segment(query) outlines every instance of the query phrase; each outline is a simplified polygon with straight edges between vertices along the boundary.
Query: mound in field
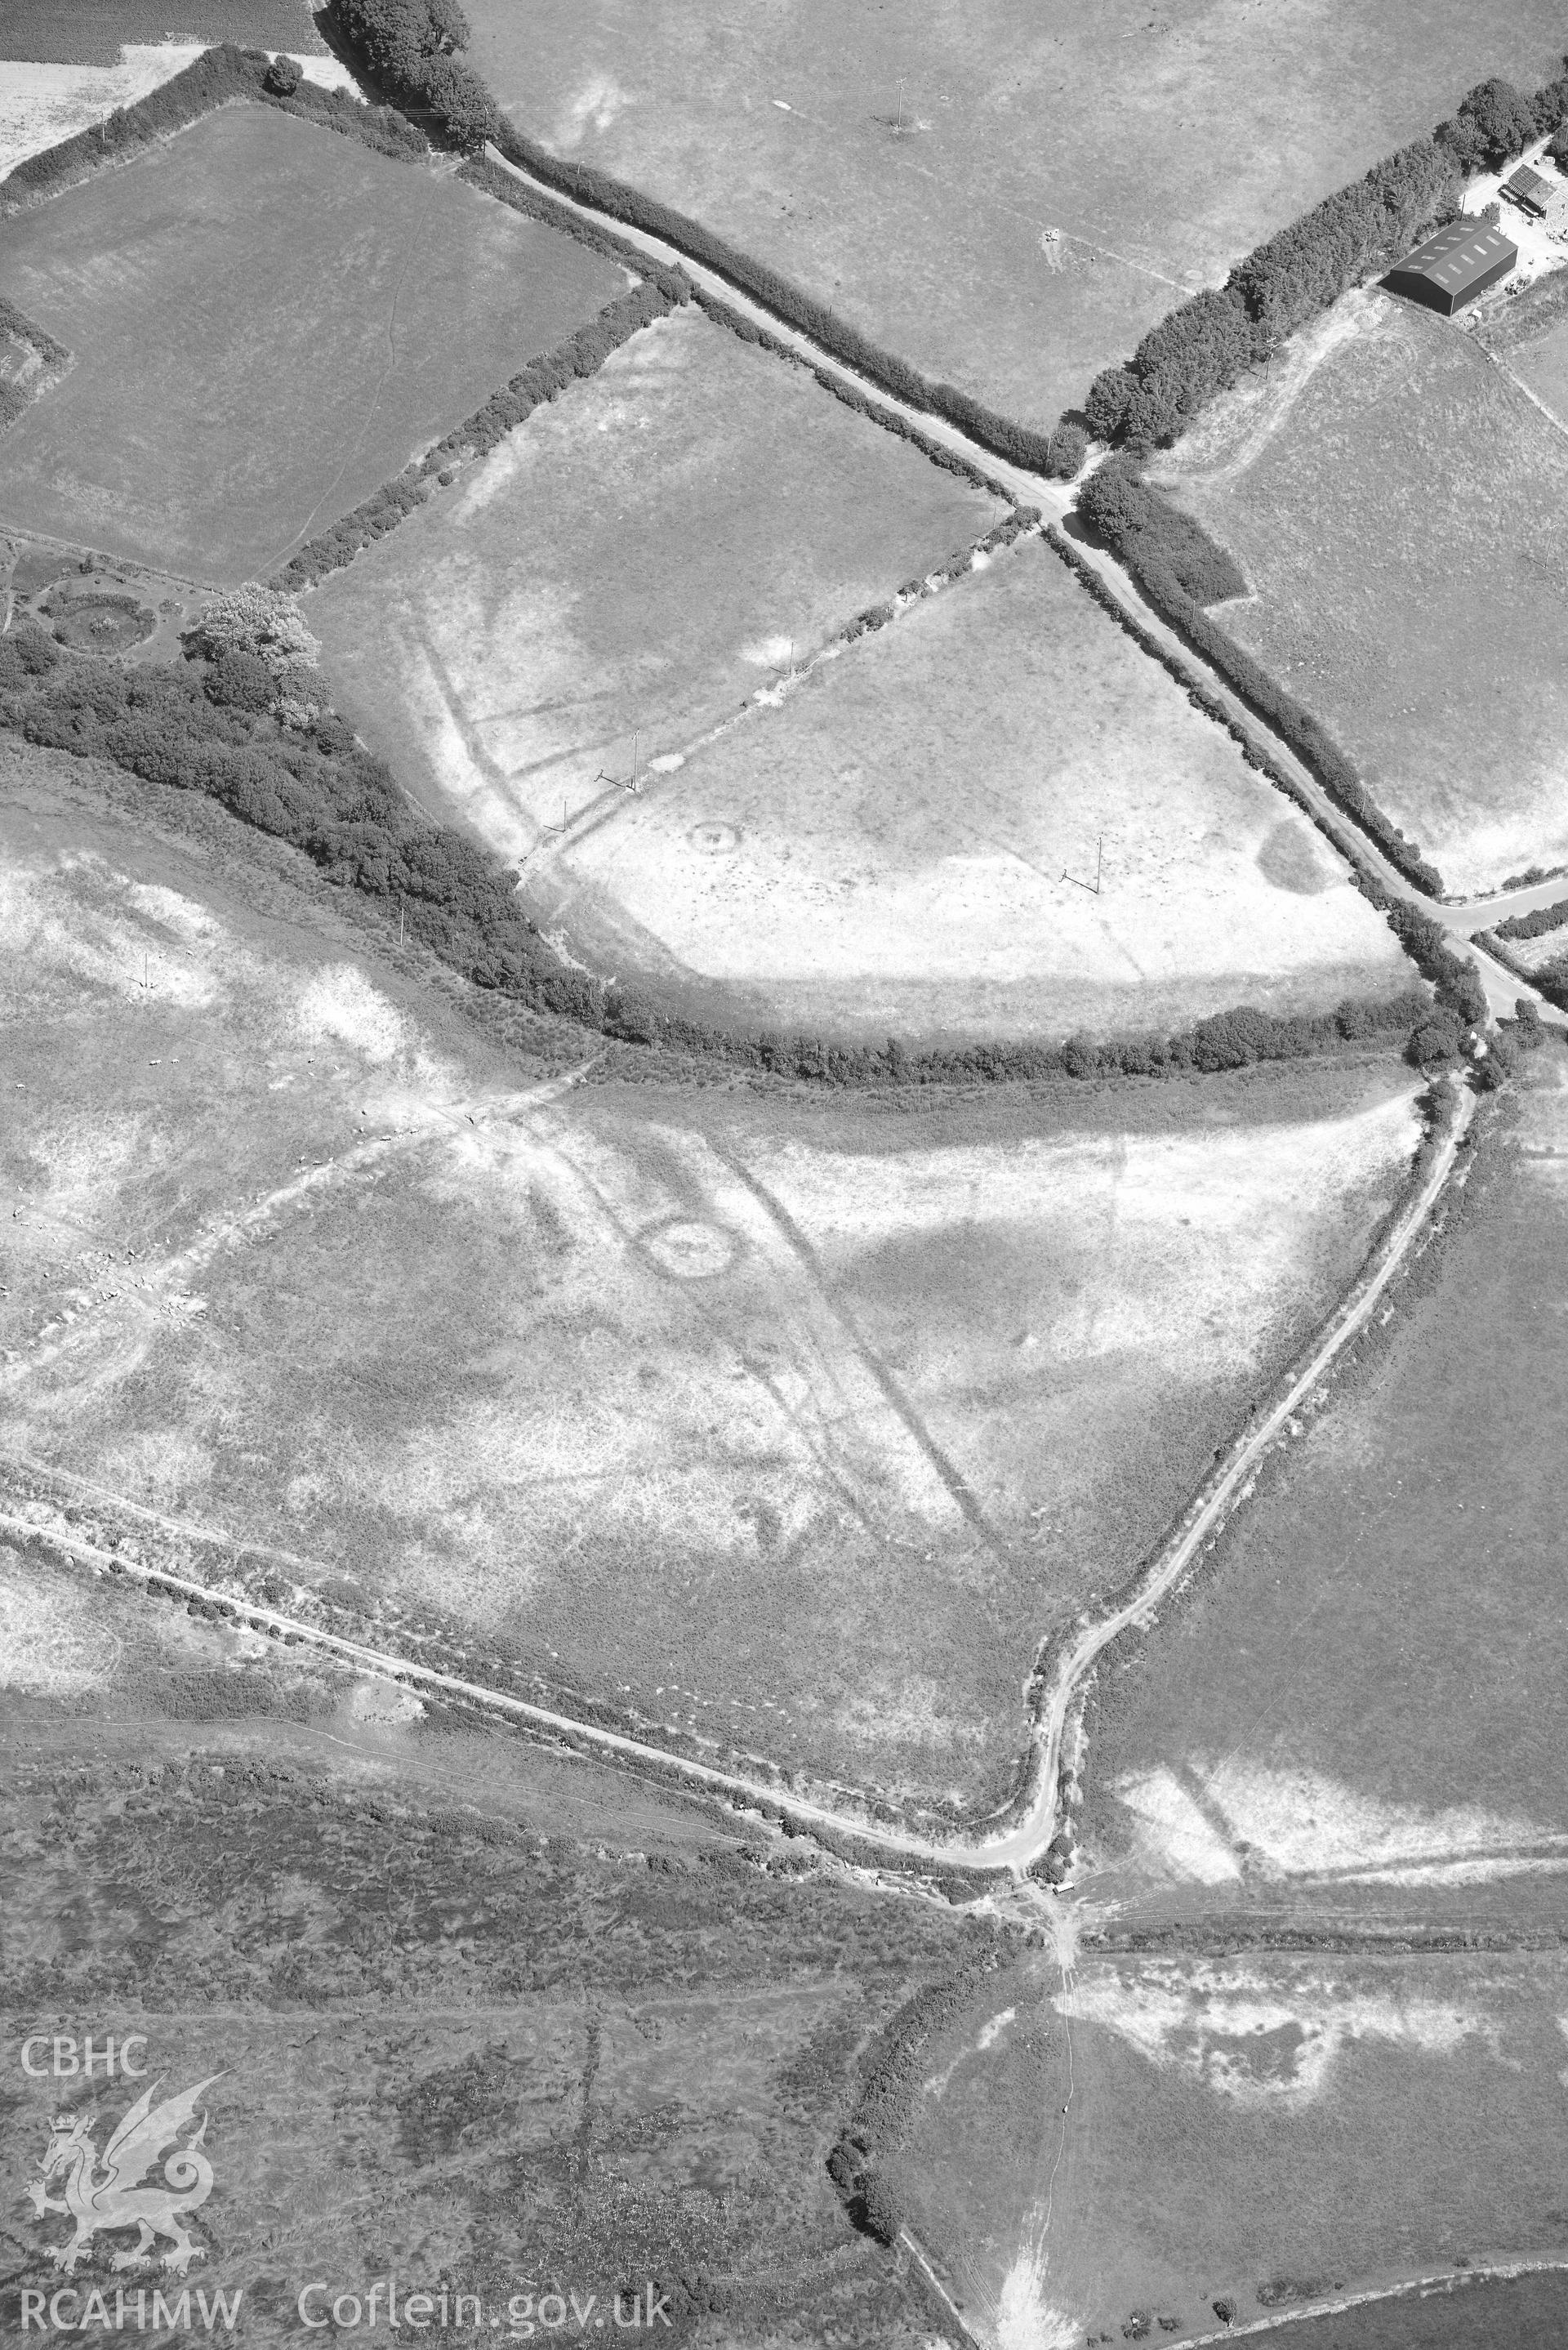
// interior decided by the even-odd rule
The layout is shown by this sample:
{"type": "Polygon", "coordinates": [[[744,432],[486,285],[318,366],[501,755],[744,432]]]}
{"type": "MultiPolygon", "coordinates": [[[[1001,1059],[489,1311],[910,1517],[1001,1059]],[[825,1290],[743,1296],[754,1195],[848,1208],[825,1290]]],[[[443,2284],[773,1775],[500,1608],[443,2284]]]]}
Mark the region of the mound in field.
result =
{"type": "MultiPolygon", "coordinates": [[[[1562,1952],[1324,1953],[1241,1949],[1212,1958],[1174,1946],[1158,1953],[1077,1950],[1069,1973],[1033,1953],[998,1978],[924,2054],[924,2084],[894,2172],[917,2239],[961,2277],[971,2305],[996,2311],[995,2340],[1033,2345],[1223,2337],[1215,2305],[1229,2307],[1238,2332],[1287,2320],[1293,2310],[1490,2258],[1558,2256],[1568,2111],[1560,2079],[1567,1973],[1562,1952]]],[[[1333,2350],[1488,2350],[1490,2345],[1554,2342],[1558,2332],[1500,2329],[1446,2330],[1439,2300],[1381,2303],[1316,2329],[1288,2323],[1281,2338],[1333,2350]]],[[[1548,2311],[1568,2299],[1557,2277],[1548,2311]]]]}
{"type": "Polygon", "coordinates": [[[1495,74],[1533,88],[1559,69],[1563,24],[1551,0],[1279,11],[1236,0],[1180,0],[1156,12],[1137,0],[1033,15],[998,0],[900,0],[878,8],[846,8],[837,0],[738,0],[717,15],[663,0],[630,11],[607,0],[518,8],[514,0],[472,0],[472,59],[518,127],[566,158],[597,165],[674,205],[788,276],[896,354],[1016,418],[1046,428],[1183,296],[1217,282],[1255,243],[1451,111],[1468,87],[1495,74]]]}
{"type": "Polygon", "coordinates": [[[8,221],[0,262],[0,291],[76,355],[74,371],[8,433],[0,521],[221,585],[263,574],[281,564],[308,534],[348,512],[535,355],[551,348],[626,286],[623,271],[452,177],[380,157],[350,140],[264,106],[228,105],[168,141],[8,221]]]}
{"type": "Polygon", "coordinates": [[[308,608],[338,695],[366,736],[507,854],[537,861],[565,815],[575,837],[603,825],[626,795],[635,751],[647,783],[840,631],[857,611],[973,544],[1006,513],[1004,504],[934,465],[913,447],[824,394],[808,373],[742,341],[691,307],[661,320],[612,355],[601,370],[509,435],[450,496],[434,502],[313,592],[308,608]]]}
{"type": "Polygon", "coordinates": [[[1526,1063],[1530,1076],[1482,1143],[1441,1241],[1417,1278],[1394,1293],[1397,1315],[1363,1366],[1342,1374],[1321,1416],[1280,1451],[1179,1623],[1104,1671],[1098,1721],[1092,1716],[1089,1846],[1113,1882],[1163,1908],[1179,1897],[1210,1909],[1244,1908],[1533,1925],[1560,1918],[1568,1854],[1568,1785],[1557,1721],[1568,1644],[1561,1602],[1561,1532],[1546,1430],[1560,1424],[1565,1402],[1560,1335],[1568,1300],[1568,1081],[1555,1048],[1526,1063]]]}
{"type": "Polygon", "coordinates": [[[1376,799],[1459,892],[1490,888],[1534,864],[1549,868],[1568,859],[1568,629],[1561,598],[1547,587],[1568,563],[1568,446],[1511,371],[1529,368],[1529,345],[1491,360],[1474,337],[1417,307],[1370,290],[1350,294],[1265,371],[1224,397],[1157,472],[1241,562],[1256,596],[1223,608],[1223,622],[1342,743],[1376,799]]]}
{"type": "MultiPolygon", "coordinates": [[[[1027,541],[789,683],[779,705],[760,707],[633,796],[612,790],[555,838],[538,829],[555,813],[524,770],[507,787],[530,823],[483,824],[495,846],[527,851],[524,883],[543,927],[590,968],[645,985],[669,1006],[724,1023],[876,1039],[1039,1038],[1179,1027],[1244,999],[1278,1012],[1326,1008],[1345,993],[1398,993],[1409,969],[1337,856],[1085,595],[1049,549],[1027,541]]],[[[382,674],[389,690],[396,656],[388,643],[382,674]]],[[[495,799],[475,795],[483,822],[495,799]]]]}
{"type": "Polygon", "coordinates": [[[61,808],[48,758],[21,759],[6,881],[9,935],[25,941],[8,1047],[5,1173],[13,1193],[0,1440],[143,1504],[269,1544],[388,1633],[397,1610],[504,1652],[556,1696],[586,1691],[649,1729],[846,1782],[978,1803],[1005,1793],[1024,1730],[1019,1690],[1047,1624],[1127,1577],[1264,1383],[1344,1286],[1402,1178],[1416,1133],[1409,1073],[1373,1063],[1127,1091],[1114,1122],[1082,1096],[920,1107],[774,1093],[550,1081],[473,1041],[451,1010],[369,959],[317,893],[260,912],[156,835],[61,808]]]}

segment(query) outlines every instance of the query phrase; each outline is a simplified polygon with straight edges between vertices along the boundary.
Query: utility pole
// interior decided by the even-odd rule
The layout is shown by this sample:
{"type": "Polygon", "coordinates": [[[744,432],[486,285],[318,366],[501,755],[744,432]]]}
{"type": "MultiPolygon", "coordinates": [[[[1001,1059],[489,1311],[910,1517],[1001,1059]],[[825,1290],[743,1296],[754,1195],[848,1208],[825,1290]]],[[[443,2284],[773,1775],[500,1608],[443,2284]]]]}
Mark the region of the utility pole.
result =
{"type": "Polygon", "coordinates": [[[1103,873],[1103,832],[1097,837],[1096,868],[1096,881],[1092,884],[1082,880],[1064,868],[1060,878],[1096,897],[1100,894],[1103,873]]]}
{"type": "Polygon", "coordinates": [[[898,94],[896,135],[901,136],[903,132],[904,94],[907,80],[907,77],[898,77],[898,94]]]}

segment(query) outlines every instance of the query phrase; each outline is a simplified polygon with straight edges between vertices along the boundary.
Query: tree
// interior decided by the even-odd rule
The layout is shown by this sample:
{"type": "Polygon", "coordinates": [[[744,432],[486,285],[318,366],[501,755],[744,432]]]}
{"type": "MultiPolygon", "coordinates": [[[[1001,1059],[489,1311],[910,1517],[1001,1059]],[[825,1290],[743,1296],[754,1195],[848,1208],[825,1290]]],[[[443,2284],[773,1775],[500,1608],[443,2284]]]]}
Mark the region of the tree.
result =
{"type": "Polygon", "coordinates": [[[1418,1066],[1425,1068],[1449,1063],[1457,1058],[1460,1048],[1461,1034],[1459,1022],[1449,1013],[1436,1012],[1413,1030],[1407,1050],[1407,1057],[1418,1066]]]}
{"type": "Polygon", "coordinates": [[[1130,400],[1137,387],[1137,380],[1127,367],[1115,367],[1102,370],[1090,386],[1083,409],[1089,431],[1097,441],[1113,444],[1118,438],[1130,400]]]}
{"type": "Polygon", "coordinates": [[[227,649],[220,652],[204,682],[207,698],[215,704],[260,713],[269,709],[276,698],[277,683],[266,661],[256,654],[238,649],[227,649]]]}
{"type": "Polygon", "coordinates": [[[1047,468],[1052,477],[1065,480],[1073,479],[1081,469],[1088,451],[1089,437],[1081,426],[1064,421],[1057,425],[1049,437],[1046,454],[1047,468]]]}
{"type": "Polygon", "coordinates": [[[451,139],[466,151],[477,151],[486,141],[499,139],[504,127],[501,112],[483,81],[463,58],[441,55],[435,57],[429,68],[424,95],[431,108],[441,118],[451,139]]]}
{"type": "Polygon", "coordinates": [[[1510,82],[1495,77],[1476,86],[1460,103],[1457,120],[1478,143],[1484,161],[1495,166],[1522,151],[1536,136],[1534,103],[1510,82]]]}
{"type": "Polygon", "coordinates": [[[905,2215],[901,2201],[888,2181],[879,2171],[873,2170],[863,2178],[859,2199],[859,2217],[865,2230],[884,2245],[895,2244],[905,2223],[905,2215]]]}
{"type": "Polygon", "coordinates": [[[296,598],[282,590],[250,582],[237,589],[221,593],[211,600],[188,640],[190,649],[215,660],[224,651],[240,651],[257,656],[276,678],[297,667],[316,667],[321,646],[306,626],[296,598]]]}
{"type": "Polygon", "coordinates": [[[297,60],[286,55],[279,54],[270,63],[264,79],[265,88],[275,95],[291,96],[296,91],[303,78],[303,68],[297,60]]]}

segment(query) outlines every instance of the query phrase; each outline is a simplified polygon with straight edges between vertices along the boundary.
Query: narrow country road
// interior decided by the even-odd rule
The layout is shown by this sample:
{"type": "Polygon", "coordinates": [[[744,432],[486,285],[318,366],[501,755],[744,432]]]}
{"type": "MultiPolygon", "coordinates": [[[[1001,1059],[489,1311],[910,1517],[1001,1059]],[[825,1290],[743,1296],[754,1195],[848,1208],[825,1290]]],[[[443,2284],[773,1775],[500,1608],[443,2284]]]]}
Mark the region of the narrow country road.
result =
{"type": "MultiPolygon", "coordinates": [[[[1568,878],[1510,893],[1451,902],[1421,899],[1378,848],[1336,805],[1294,753],[1145,601],[1128,573],[1110,554],[1078,539],[1076,551],[1091,565],[1124,610],[1210,693],[1216,694],[1250,739],[1290,776],[1324,831],[1345,855],[1372,869],[1386,888],[1432,913],[1477,962],[1492,1014],[1511,1016],[1519,997],[1528,994],[1544,1010],[1556,1008],[1487,952],[1469,944],[1472,933],[1513,912],[1529,911],[1568,895],[1568,878]]],[[[611,228],[626,244],[666,267],[679,266],[691,281],[783,342],[808,365],[831,374],[877,406],[914,424],[928,438],[990,474],[1023,504],[1033,504],[1060,526],[1073,511],[1076,488],[992,453],[946,419],[915,409],[818,346],[809,337],[711,269],[659,237],[570,197],[486,146],[485,155],[492,163],[587,222],[611,228]]]]}

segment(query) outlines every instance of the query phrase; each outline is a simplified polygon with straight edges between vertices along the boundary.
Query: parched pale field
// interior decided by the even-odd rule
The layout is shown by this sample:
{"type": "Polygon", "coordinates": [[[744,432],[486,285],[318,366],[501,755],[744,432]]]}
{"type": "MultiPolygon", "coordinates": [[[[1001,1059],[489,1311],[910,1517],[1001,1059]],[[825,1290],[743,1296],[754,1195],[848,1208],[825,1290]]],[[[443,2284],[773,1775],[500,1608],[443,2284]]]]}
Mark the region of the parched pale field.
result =
{"type": "MultiPolygon", "coordinates": [[[[1437,1955],[1249,1951],[1192,1957],[1178,1950],[1163,1954],[1080,1952],[1069,1975],[1042,1956],[1010,1970],[926,2053],[924,2085],[897,2169],[917,2236],[933,2252],[981,2336],[1011,2350],[1064,2350],[1083,2343],[1217,2337],[1227,2308],[1237,2331],[1299,2308],[1488,2261],[1568,2258],[1568,2217],[1561,2185],[1568,2147],[1568,2092],[1562,2082],[1568,1972],[1560,1951],[1437,1955]]],[[[1435,2350],[1442,2343],[1551,2343],[1557,2334],[1443,2332],[1438,2303],[1420,2306],[1430,2333],[1392,2302],[1362,2314],[1355,2332],[1324,2325],[1321,2343],[1357,2350],[1435,2350]]],[[[1563,2281],[1546,2305],[1563,2310],[1563,2281]]]]}
{"type": "MultiPolygon", "coordinates": [[[[133,105],[192,63],[202,52],[202,44],[168,39],[157,42],[127,42],[111,63],[55,61],[47,57],[18,60],[13,53],[0,58],[0,178],[27,157],[42,151],[105,120],[115,109],[133,105]]],[[[327,88],[354,87],[352,77],[335,57],[305,50],[299,57],[307,78],[327,88]]],[[[14,52],[15,44],[8,26],[0,32],[0,46],[14,52]]]]}
{"type": "Polygon", "coordinates": [[[0,521],[220,584],[264,574],[372,492],[535,355],[555,346],[626,286],[623,271],[452,177],[381,157],[352,140],[265,106],[225,106],[123,168],[101,173],[9,221],[0,257],[0,291],[75,354],[75,368],[8,432],[0,521]]]}
{"type": "Polygon", "coordinates": [[[1396,1297],[1397,1312],[1376,1349],[1335,1384],[1323,1411],[1280,1455],[1233,1525],[1212,1571],[1172,1620],[1106,1669],[1090,1721],[1087,1851],[1106,1885],[1156,1908],[1540,1924],[1561,1917],[1568,1855],[1568,1787],[1560,1737],[1560,1692],[1568,1663],[1568,1606],[1551,1438],[1566,1408],[1561,1336],[1568,1304],[1568,1087],[1561,1052],[1549,1047],[1526,1064],[1529,1078],[1480,1151],[1442,1243],[1396,1297]]]}
{"type": "Polygon", "coordinates": [[[873,10],[817,0],[740,0],[717,14],[657,0],[640,8],[472,0],[472,58],[518,126],[564,156],[599,165],[680,208],[800,284],[889,349],[1010,414],[1046,427],[1185,294],[1218,282],[1254,243],[1446,116],[1476,80],[1501,74],[1532,88],[1560,70],[1563,22],[1547,0],[1358,7],[1349,0],[1303,0],[1263,9],[1246,0],[1178,0],[1158,9],[1116,0],[1091,10],[1024,13],[1001,0],[901,0],[873,10]]]}
{"type": "Polygon", "coordinates": [[[974,545],[1007,510],[824,392],[808,373],[742,341],[691,307],[655,323],[500,443],[454,487],[319,586],[308,605],[338,697],[364,734],[508,854],[537,860],[564,816],[594,828],[624,796],[618,785],[673,760],[832,639],[857,613],[974,545]]]}
{"type": "Polygon", "coordinates": [[[1237,556],[1255,595],[1222,608],[1223,622],[1342,743],[1376,799],[1438,868],[1450,891],[1493,887],[1517,871],[1568,858],[1564,584],[1568,582],[1568,443],[1513,380],[1461,328],[1408,303],[1373,290],[1351,294],[1262,376],[1228,394],[1155,471],[1237,556]]]}
{"type": "MultiPolygon", "coordinates": [[[[1064,1035],[1175,1027],[1242,1000],[1280,1011],[1326,1007],[1346,993],[1398,992],[1409,970],[1339,858],[1088,598],[1052,552],[1035,540],[1019,546],[794,681],[777,708],[762,708],[633,798],[626,795],[531,856],[524,872],[543,924],[591,968],[648,983],[667,1000],[719,1017],[870,1036],[1064,1035]]],[[[491,829],[501,847],[523,835],[491,829]]]]}
{"type": "Polygon", "coordinates": [[[0,1445],[155,1509],[273,1546],[372,1627],[394,1607],[506,1654],[551,1691],[587,1693],[642,1724],[857,1785],[975,1803],[1004,1793],[1024,1731],[1020,1690],[1048,1624],[1128,1575],[1257,1393],[1349,1279],[1401,1182],[1417,1131],[1410,1074],[1386,1061],[1038,1100],[971,1099],[937,1110],[784,1094],[534,1081],[302,903],[258,909],[148,830],[56,807],[50,764],[26,764],[7,823],[7,934],[19,941],[6,1032],[5,1295],[0,1445]]]}

